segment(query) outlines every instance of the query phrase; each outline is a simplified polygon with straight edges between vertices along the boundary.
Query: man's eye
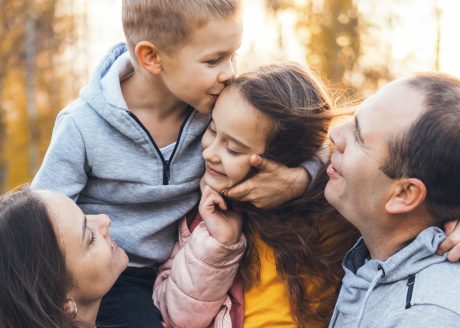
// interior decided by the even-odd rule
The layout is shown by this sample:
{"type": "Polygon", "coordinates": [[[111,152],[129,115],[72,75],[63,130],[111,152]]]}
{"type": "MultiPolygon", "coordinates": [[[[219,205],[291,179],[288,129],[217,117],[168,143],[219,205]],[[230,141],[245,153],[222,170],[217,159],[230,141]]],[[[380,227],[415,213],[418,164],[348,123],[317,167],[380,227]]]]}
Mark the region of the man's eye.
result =
{"type": "Polygon", "coordinates": [[[355,141],[358,142],[359,142],[359,135],[357,130],[355,129],[353,132],[353,136],[355,141]]]}

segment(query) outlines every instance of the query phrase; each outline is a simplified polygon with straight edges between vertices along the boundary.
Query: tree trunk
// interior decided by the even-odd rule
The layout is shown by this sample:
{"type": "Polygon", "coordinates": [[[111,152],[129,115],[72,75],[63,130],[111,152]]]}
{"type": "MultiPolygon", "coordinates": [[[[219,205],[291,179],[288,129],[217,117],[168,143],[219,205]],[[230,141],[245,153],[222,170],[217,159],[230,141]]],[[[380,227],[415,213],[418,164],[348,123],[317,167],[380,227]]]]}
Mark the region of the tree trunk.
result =
{"type": "Polygon", "coordinates": [[[5,159],[6,147],[6,140],[7,136],[6,131],[6,124],[5,111],[3,107],[3,84],[4,74],[0,72],[0,193],[3,193],[5,191],[7,171],[6,158],[5,159]]]}
{"type": "Polygon", "coordinates": [[[35,91],[36,85],[36,59],[37,55],[36,34],[36,21],[30,14],[26,21],[25,31],[26,45],[26,64],[25,66],[26,72],[25,76],[26,78],[27,110],[29,122],[30,137],[29,150],[29,159],[30,163],[29,167],[30,173],[30,177],[34,175],[38,167],[39,156],[38,149],[38,128],[35,91]]]}

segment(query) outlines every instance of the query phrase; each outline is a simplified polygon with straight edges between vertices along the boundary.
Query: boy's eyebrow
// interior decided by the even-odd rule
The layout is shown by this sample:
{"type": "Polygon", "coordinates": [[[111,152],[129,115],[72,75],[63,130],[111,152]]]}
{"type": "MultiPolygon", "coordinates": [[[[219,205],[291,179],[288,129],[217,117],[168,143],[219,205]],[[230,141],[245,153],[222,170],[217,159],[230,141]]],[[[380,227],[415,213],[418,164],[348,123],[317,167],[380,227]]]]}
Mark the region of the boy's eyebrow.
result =
{"type": "Polygon", "coordinates": [[[361,135],[361,134],[358,118],[356,114],[354,118],[355,123],[355,127],[357,132],[358,140],[359,138],[360,142],[364,144],[364,141],[361,135]]]}
{"type": "Polygon", "coordinates": [[[227,55],[235,52],[232,50],[217,50],[219,51],[214,51],[207,54],[205,55],[210,56],[216,56],[214,55],[220,56],[227,55]]]}
{"type": "Polygon", "coordinates": [[[243,142],[239,140],[235,139],[235,138],[228,135],[227,134],[227,138],[233,142],[239,145],[244,148],[249,150],[251,148],[243,142]]]}

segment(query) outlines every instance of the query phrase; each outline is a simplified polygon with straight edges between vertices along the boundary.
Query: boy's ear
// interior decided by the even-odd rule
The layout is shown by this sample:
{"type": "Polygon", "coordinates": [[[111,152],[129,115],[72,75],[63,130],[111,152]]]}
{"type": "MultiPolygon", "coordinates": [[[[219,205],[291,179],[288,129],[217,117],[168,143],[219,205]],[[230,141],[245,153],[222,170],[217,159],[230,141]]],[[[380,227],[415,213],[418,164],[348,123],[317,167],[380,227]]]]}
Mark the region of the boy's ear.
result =
{"type": "Polygon", "coordinates": [[[141,41],[136,45],[135,50],[135,55],[137,59],[138,64],[145,69],[153,74],[158,74],[161,70],[161,60],[158,49],[155,45],[150,42],[146,41],[141,41]]]}
{"type": "Polygon", "coordinates": [[[424,183],[420,180],[415,178],[409,178],[405,179],[401,179],[394,185],[390,195],[385,205],[385,210],[390,214],[395,214],[408,213],[414,210],[423,203],[426,197],[426,187],[424,183]]]}

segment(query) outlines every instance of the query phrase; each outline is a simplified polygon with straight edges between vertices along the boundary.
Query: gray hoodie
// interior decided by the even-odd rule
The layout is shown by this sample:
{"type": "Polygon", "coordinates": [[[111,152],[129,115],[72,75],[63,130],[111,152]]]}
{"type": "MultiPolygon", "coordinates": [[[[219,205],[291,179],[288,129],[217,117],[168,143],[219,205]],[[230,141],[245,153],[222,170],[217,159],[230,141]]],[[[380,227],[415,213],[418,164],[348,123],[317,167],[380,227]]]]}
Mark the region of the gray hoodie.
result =
{"type": "Polygon", "coordinates": [[[460,263],[451,263],[447,261],[445,256],[436,255],[437,247],[445,237],[443,231],[438,228],[430,227],[419,234],[412,242],[385,261],[369,259],[369,252],[362,239],[348,252],[343,263],[345,274],[333,316],[329,328],[366,327],[434,327],[439,328],[460,327],[460,263]]]}
{"type": "Polygon", "coordinates": [[[97,69],[89,84],[81,92],[79,98],[71,103],[59,113],[54,128],[51,142],[41,167],[31,184],[33,188],[58,191],[74,199],[86,214],[107,213],[112,219],[111,232],[114,239],[129,254],[131,262],[139,265],[162,262],[170,255],[176,237],[177,221],[196,205],[199,198],[199,181],[204,171],[200,140],[210,118],[191,109],[181,129],[177,143],[169,161],[163,157],[153,139],[137,118],[128,109],[121,91],[120,80],[129,76],[133,71],[125,44],[117,44],[108,54],[97,69]]]}

